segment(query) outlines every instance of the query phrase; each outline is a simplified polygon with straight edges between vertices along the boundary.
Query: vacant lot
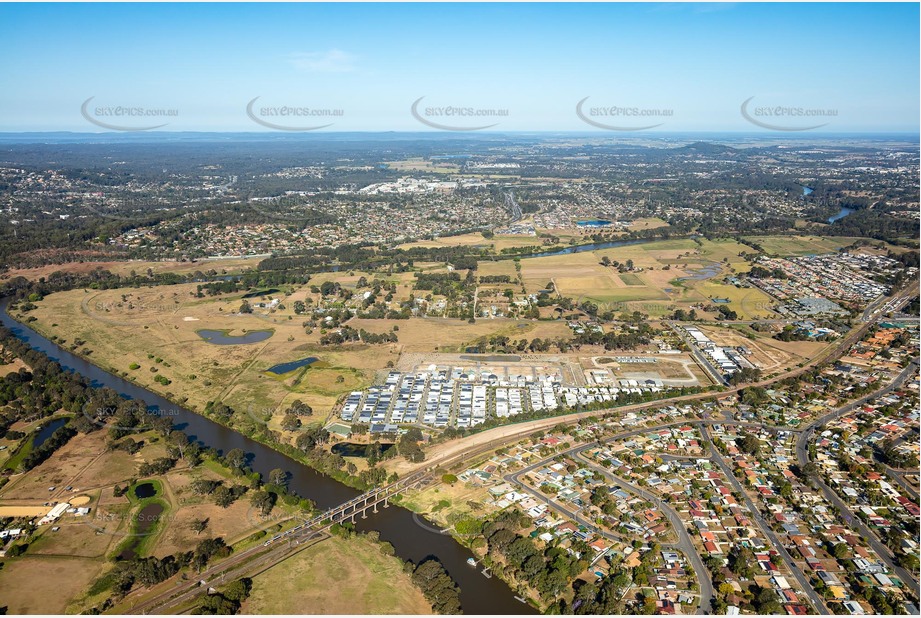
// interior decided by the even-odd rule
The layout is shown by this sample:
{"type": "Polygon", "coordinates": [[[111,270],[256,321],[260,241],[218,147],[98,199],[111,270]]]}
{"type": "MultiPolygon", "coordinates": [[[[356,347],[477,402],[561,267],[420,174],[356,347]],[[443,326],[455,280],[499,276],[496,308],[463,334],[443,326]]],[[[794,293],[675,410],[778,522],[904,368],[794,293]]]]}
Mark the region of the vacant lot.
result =
{"type": "Polygon", "coordinates": [[[421,593],[412,583],[409,574],[403,573],[401,559],[383,554],[378,545],[365,538],[360,536],[345,540],[335,536],[299,553],[254,578],[252,594],[244,604],[242,614],[431,614],[431,608],[421,593]]]}
{"type": "Polygon", "coordinates": [[[71,600],[88,587],[102,570],[104,564],[98,560],[65,556],[31,556],[27,554],[14,560],[7,560],[0,572],[0,606],[5,606],[8,614],[64,614],[71,600]]]}
{"type": "Polygon", "coordinates": [[[746,327],[721,327],[714,325],[700,327],[716,344],[723,346],[744,346],[752,353],[746,358],[766,374],[792,368],[797,364],[814,357],[833,344],[812,341],[784,342],[773,339],[770,334],[758,333],[746,327]],[[753,339],[747,335],[754,335],[753,339]]]}

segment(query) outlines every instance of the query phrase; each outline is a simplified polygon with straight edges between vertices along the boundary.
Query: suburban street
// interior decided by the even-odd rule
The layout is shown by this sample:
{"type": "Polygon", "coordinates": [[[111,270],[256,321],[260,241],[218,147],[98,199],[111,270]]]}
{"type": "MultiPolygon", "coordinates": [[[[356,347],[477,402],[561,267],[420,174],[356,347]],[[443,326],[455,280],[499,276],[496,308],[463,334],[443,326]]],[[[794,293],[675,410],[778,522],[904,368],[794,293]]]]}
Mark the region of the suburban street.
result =
{"type": "Polygon", "coordinates": [[[711,576],[694,546],[689,534],[676,511],[669,505],[663,502],[659,497],[629,483],[625,480],[616,476],[585,457],[581,452],[590,447],[584,447],[575,453],[575,457],[593,469],[598,471],[613,483],[623,487],[627,490],[654,504],[665,513],[679,539],[678,543],[672,545],[681,550],[693,567],[698,581],[700,593],[700,613],[709,614],[711,610],[711,602],[713,595],[713,588],[711,576]]]}
{"type": "Polygon", "coordinates": [[[830,614],[822,599],[815,591],[799,567],[768,524],[763,518],[760,511],[748,495],[713,443],[707,427],[702,424],[701,433],[711,452],[711,460],[717,464],[737,492],[741,495],[753,518],[758,524],[765,536],[785,561],[790,572],[795,577],[801,588],[809,597],[815,609],[820,613],[826,615],[830,614]]]}
{"type": "MultiPolygon", "coordinates": [[[[848,517],[849,521],[893,572],[902,580],[918,591],[918,580],[916,576],[896,564],[891,550],[879,540],[878,536],[857,517],[850,506],[846,503],[821,479],[816,477],[815,481],[827,500],[848,517]]],[[[891,384],[818,419],[805,428],[797,441],[796,452],[798,462],[801,467],[809,463],[808,444],[816,429],[833,419],[848,414],[861,405],[872,399],[886,394],[901,387],[918,369],[917,359],[905,368],[891,384]]]]}

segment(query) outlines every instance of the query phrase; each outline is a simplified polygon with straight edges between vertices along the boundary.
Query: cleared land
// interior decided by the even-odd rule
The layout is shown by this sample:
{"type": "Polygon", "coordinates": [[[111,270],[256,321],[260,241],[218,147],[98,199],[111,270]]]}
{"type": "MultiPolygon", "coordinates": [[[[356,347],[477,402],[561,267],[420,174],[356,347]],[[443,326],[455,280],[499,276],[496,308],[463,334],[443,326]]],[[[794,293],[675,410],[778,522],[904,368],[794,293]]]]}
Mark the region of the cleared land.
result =
{"type": "Polygon", "coordinates": [[[744,345],[751,353],[746,358],[765,373],[770,373],[791,368],[800,363],[816,356],[834,344],[825,342],[806,341],[783,342],[772,338],[770,333],[759,333],[745,326],[722,327],[713,325],[699,327],[718,345],[735,347],[744,345]]]}
{"type": "Polygon", "coordinates": [[[13,560],[7,560],[0,572],[0,606],[6,606],[6,611],[10,614],[64,614],[70,600],[86,589],[94,578],[101,572],[103,565],[98,560],[65,556],[31,556],[27,555],[13,560]]]}
{"type": "Polygon", "coordinates": [[[244,604],[242,614],[428,614],[432,611],[422,594],[412,583],[409,575],[403,572],[401,559],[384,554],[376,543],[359,535],[348,540],[333,537],[299,553],[254,578],[252,594],[244,604]]]}

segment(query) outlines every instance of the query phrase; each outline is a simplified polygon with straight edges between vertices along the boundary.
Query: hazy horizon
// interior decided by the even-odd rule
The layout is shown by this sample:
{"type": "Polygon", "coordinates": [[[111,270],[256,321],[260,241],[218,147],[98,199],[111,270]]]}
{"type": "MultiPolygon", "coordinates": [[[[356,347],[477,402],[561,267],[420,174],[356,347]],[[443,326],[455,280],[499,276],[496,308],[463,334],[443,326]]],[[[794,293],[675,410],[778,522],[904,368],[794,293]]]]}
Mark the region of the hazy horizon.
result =
{"type": "Polygon", "coordinates": [[[0,50],[8,60],[5,91],[0,97],[0,132],[135,130],[174,132],[347,132],[416,131],[583,132],[601,134],[704,132],[914,133],[919,131],[919,6],[910,3],[744,4],[725,3],[551,4],[445,4],[212,4],[0,5],[0,50]]]}

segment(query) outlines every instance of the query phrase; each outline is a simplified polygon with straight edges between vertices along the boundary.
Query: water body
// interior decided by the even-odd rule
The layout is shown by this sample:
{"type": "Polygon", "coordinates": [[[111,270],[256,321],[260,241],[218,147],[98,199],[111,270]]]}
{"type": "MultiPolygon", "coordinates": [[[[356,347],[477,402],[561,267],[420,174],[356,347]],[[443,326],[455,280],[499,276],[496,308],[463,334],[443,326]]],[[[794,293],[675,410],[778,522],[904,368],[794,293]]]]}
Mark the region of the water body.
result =
{"type": "Polygon", "coordinates": [[[148,482],[137,485],[134,489],[134,493],[137,498],[142,499],[154,497],[157,493],[156,489],[153,483],[148,482]]]}
{"type": "Polygon", "coordinates": [[[241,335],[229,335],[229,331],[205,329],[195,331],[201,338],[210,343],[218,345],[227,345],[250,344],[259,342],[269,339],[275,332],[270,330],[249,331],[241,335]]]}
{"type": "Polygon", "coordinates": [[[126,546],[118,555],[119,560],[131,560],[137,556],[137,552],[136,547],[148,534],[150,530],[159,520],[164,510],[163,505],[155,502],[146,506],[139,511],[135,518],[136,523],[134,526],[133,531],[126,546]]]}
{"type": "Polygon", "coordinates": [[[63,426],[68,422],[69,418],[58,418],[51,421],[38,430],[33,439],[33,449],[37,449],[39,447],[59,428],[63,426]]]}
{"type": "Polygon", "coordinates": [[[595,219],[597,220],[592,220],[578,221],[577,224],[578,227],[601,227],[606,226],[611,224],[611,221],[607,220],[595,219]]]}
{"type": "Polygon", "coordinates": [[[837,214],[827,219],[827,223],[831,224],[838,220],[842,219],[850,214],[854,212],[854,210],[846,207],[842,207],[837,214]]]}
{"type": "Polygon", "coordinates": [[[544,257],[577,253],[620,247],[652,242],[650,239],[635,239],[637,240],[616,241],[612,241],[573,246],[555,250],[529,254],[515,255],[510,255],[502,259],[513,259],[517,257],[521,259],[544,257]]]}
{"type": "Polygon", "coordinates": [[[691,275],[678,278],[678,281],[692,281],[709,279],[717,275],[721,272],[721,266],[715,263],[698,269],[689,269],[689,272],[694,273],[691,275]]]}
{"type": "Polygon", "coordinates": [[[315,357],[308,357],[303,359],[275,365],[266,370],[275,374],[280,375],[311,364],[319,360],[315,357]]]}
{"type": "MultiPolygon", "coordinates": [[[[359,492],[236,432],[179,406],[148,390],[103,370],[63,349],[28,327],[14,320],[6,311],[10,299],[1,299],[0,304],[0,324],[10,329],[16,337],[59,363],[66,369],[80,373],[95,387],[108,386],[129,399],[142,399],[152,410],[171,416],[177,429],[184,431],[193,440],[206,447],[212,447],[223,453],[238,447],[247,453],[248,464],[265,478],[272,469],[280,468],[290,473],[290,488],[299,495],[311,499],[322,509],[334,507],[357,496],[359,492]]],[[[414,520],[425,521],[404,508],[392,506],[386,509],[379,508],[379,513],[368,512],[368,519],[356,519],[358,530],[378,530],[381,538],[393,544],[397,557],[417,563],[431,556],[437,557],[461,588],[461,603],[466,614],[537,614],[531,606],[515,600],[515,593],[497,577],[486,578],[465,562],[474,555],[450,537],[433,531],[437,526],[428,523],[432,530],[424,528],[414,520]]]]}
{"type": "Polygon", "coordinates": [[[804,186],[802,187],[803,191],[803,196],[807,196],[814,192],[813,188],[808,187],[804,186]]]}
{"type": "Polygon", "coordinates": [[[265,290],[259,290],[255,291],[245,294],[242,298],[246,299],[261,296],[274,294],[279,292],[280,290],[276,288],[272,288],[265,290]]]}
{"type": "MultiPolygon", "coordinates": [[[[370,445],[347,442],[340,442],[332,446],[332,452],[345,457],[367,457],[368,449],[370,445]]],[[[394,444],[380,444],[382,454],[395,446],[394,444]]]]}

